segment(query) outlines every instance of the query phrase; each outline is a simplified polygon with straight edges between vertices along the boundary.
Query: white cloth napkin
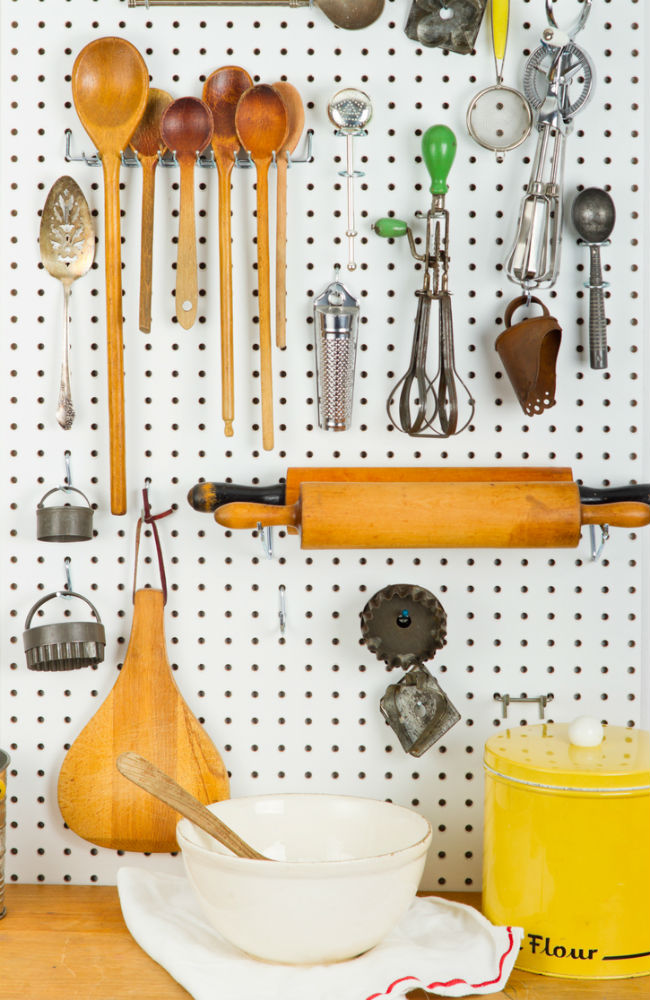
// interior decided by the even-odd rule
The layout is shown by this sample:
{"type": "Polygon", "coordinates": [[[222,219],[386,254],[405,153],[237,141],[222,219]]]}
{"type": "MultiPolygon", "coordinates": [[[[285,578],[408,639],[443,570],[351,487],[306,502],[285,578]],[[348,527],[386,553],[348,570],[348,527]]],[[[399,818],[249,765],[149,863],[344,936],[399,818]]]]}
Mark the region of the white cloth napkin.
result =
{"type": "Polygon", "coordinates": [[[397,927],[377,946],[360,957],[334,965],[298,966],[268,964],[248,957],[224,940],[206,923],[189,882],[183,877],[131,868],[120,868],[116,879],[125,923],[138,944],[197,1000],[355,1000],[392,1000],[420,987],[442,996],[455,997],[499,992],[505,985],[516,958],[523,933],[522,928],[492,926],[475,908],[435,897],[417,898],[397,927]]]}

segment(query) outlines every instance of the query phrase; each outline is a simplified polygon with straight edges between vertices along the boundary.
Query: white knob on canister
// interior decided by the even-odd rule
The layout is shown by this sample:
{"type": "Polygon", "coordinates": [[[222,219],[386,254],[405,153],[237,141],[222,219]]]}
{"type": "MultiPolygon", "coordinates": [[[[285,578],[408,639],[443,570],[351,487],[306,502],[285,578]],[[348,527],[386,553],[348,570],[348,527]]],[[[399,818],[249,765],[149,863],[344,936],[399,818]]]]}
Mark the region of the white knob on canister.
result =
{"type": "Polygon", "coordinates": [[[569,740],[572,745],[582,747],[594,747],[600,745],[603,739],[604,733],[604,728],[598,720],[589,716],[579,716],[570,723],[568,731],[569,740]]]}

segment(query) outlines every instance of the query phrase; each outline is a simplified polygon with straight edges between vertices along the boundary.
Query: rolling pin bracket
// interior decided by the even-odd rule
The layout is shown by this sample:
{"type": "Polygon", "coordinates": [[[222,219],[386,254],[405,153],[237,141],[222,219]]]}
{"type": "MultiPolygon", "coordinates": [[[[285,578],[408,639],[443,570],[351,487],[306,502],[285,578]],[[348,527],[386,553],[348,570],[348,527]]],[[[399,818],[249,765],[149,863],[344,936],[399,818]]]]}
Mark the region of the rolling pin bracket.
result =
{"type": "MultiPolygon", "coordinates": [[[[72,153],[72,131],[69,127],[64,130],[65,142],[65,149],[64,158],[66,162],[82,162],[89,166],[97,167],[101,165],[101,160],[97,152],[88,156],[84,151],[79,154],[72,153]]],[[[308,164],[314,162],[315,158],[313,151],[313,129],[308,129],[306,133],[304,153],[300,156],[292,156],[286,153],[288,167],[298,164],[308,164]]],[[[212,151],[203,155],[197,155],[197,166],[208,169],[215,169],[217,165],[212,151]]],[[[158,154],[159,165],[167,168],[179,166],[176,156],[173,152],[168,152],[164,155],[158,154]]],[[[249,153],[244,156],[235,153],[234,164],[236,168],[245,169],[253,167],[253,163],[249,153]]],[[[136,154],[121,152],[122,167],[140,167],[140,162],[136,154]]],[[[274,153],[273,158],[273,165],[277,165],[274,153]]]]}
{"type": "Polygon", "coordinates": [[[597,544],[596,537],[596,525],[589,525],[591,556],[591,560],[595,562],[599,560],[606,542],[609,540],[609,527],[607,524],[599,525],[601,532],[600,544],[597,544]]]}
{"type": "Polygon", "coordinates": [[[540,718],[544,720],[544,715],[547,704],[554,700],[554,695],[551,693],[534,697],[516,697],[506,694],[495,693],[494,698],[495,701],[500,701],[502,705],[503,717],[505,720],[508,716],[508,709],[511,703],[538,703],[540,718]]]}
{"type": "Polygon", "coordinates": [[[261,522],[258,521],[256,525],[265,559],[273,559],[273,530],[272,526],[263,526],[261,522]]]}

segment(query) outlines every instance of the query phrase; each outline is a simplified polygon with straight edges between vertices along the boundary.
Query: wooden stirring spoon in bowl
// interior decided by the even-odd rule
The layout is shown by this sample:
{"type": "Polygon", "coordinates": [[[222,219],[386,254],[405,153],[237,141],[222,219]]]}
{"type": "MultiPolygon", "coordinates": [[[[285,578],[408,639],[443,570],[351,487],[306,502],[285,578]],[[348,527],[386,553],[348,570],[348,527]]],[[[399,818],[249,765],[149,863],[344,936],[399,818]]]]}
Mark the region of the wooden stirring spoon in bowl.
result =
{"type": "Polygon", "coordinates": [[[203,90],[203,99],[212,112],[213,120],[212,147],[217,168],[219,184],[219,235],[222,405],[225,436],[233,436],[234,404],[232,274],[231,225],[231,176],[240,143],[235,126],[235,114],[238,100],[253,84],[251,77],[244,69],[234,66],[227,66],[216,70],[207,78],[203,90]]]}
{"type": "Polygon", "coordinates": [[[155,178],[155,172],[159,158],[165,148],[160,129],[162,115],[173,99],[169,93],[156,88],[150,88],[144,114],[130,142],[142,167],[141,270],[140,275],[139,327],[142,332],[151,332],[152,271],[155,178]]]}
{"type": "Polygon", "coordinates": [[[122,775],[176,811],[213,837],[239,857],[260,860],[270,860],[255,850],[196,798],[169,776],[139,754],[132,752],[124,752],[116,758],[116,767],[122,775]]]}
{"type": "Polygon", "coordinates": [[[183,329],[188,329],[195,323],[197,308],[198,290],[195,213],[194,202],[194,170],[198,153],[202,153],[211,141],[213,128],[211,111],[203,101],[191,96],[174,100],[164,111],[161,122],[161,136],[168,149],[174,153],[180,165],[180,211],[177,256],[176,295],[176,316],[183,329]]]}
{"type": "Polygon", "coordinates": [[[80,121],[99,152],[103,167],[105,206],[105,251],[107,350],[111,489],[111,513],[118,515],[126,514],[126,485],[121,260],[119,180],[121,153],[126,147],[141,118],[147,101],[149,78],[147,67],[139,52],[130,42],[118,37],[106,37],[94,40],[84,47],[76,58],[72,72],[72,96],[80,121]]]}
{"type": "Polygon", "coordinates": [[[288,115],[283,101],[279,94],[269,85],[258,85],[249,89],[241,98],[237,107],[235,121],[238,136],[244,149],[248,151],[256,167],[257,179],[257,242],[261,394],[263,446],[264,450],[271,450],[274,444],[272,382],[270,299],[268,175],[273,153],[282,149],[288,133],[288,115]]]}
{"type": "Polygon", "coordinates": [[[277,166],[276,252],[276,346],[281,349],[286,349],[286,252],[287,230],[287,180],[288,162],[287,155],[294,152],[304,129],[305,115],[301,97],[297,89],[288,82],[282,81],[273,84],[273,89],[277,91],[285,104],[288,117],[288,133],[284,143],[276,158],[277,166]]]}

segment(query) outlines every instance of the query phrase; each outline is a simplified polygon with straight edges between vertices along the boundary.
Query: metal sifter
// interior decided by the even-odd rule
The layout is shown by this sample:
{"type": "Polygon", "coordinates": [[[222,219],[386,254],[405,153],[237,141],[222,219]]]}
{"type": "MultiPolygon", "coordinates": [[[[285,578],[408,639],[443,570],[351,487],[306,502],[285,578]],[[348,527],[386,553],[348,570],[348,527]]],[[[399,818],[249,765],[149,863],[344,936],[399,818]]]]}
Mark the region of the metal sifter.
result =
{"type": "Polygon", "coordinates": [[[467,110],[466,121],[470,136],[481,146],[496,153],[497,162],[503,162],[506,152],[515,148],[525,141],[532,129],[532,111],[526,98],[517,90],[502,84],[509,24],[509,0],[491,0],[491,27],[496,83],[475,95],[467,110]]]}

